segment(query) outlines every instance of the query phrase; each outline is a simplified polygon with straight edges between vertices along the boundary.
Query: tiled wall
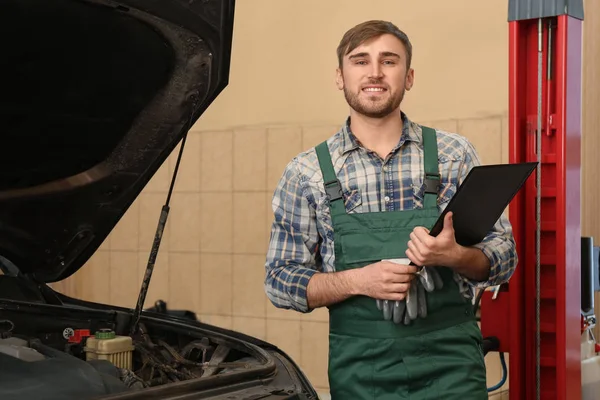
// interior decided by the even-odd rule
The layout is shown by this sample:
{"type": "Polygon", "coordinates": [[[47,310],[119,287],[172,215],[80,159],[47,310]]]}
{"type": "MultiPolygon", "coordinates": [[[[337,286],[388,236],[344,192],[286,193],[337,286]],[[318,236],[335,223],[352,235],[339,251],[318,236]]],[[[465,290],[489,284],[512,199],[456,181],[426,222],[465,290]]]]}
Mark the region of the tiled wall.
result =
{"type": "MultiPolygon", "coordinates": [[[[270,203],[272,192],[287,162],[299,152],[317,144],[337,131],[337,125],[313,126],[274,126],[250,127],[217,132],[190,132],[172,199],[170,214],[146,304],[151,305],[156,299],[164,299],[170,307],[192,309],[204,321],[250,334],[274,343],[295,358],[319,390],[327,392],[328,323],[326,310],[318,310],[308,315],[275,309],[268,301],[263,289],[264,263],[272,217],[270,203]]],[[[162,206],[165,200],[177,153],[175,151],[145,189],[97,253],[81,271],[57,287],[81,298],[132,307],[135,302],[162,206]]],[[[422,123],[463,134],[473,142],[480,154],[483,163],[497,163],[507,160],[507,128],[505,115],[481,119],[436,121],[422,123]]],[[[490,365],[490,386],[500,379],[498,359],[487,360],[490,365]]]]}

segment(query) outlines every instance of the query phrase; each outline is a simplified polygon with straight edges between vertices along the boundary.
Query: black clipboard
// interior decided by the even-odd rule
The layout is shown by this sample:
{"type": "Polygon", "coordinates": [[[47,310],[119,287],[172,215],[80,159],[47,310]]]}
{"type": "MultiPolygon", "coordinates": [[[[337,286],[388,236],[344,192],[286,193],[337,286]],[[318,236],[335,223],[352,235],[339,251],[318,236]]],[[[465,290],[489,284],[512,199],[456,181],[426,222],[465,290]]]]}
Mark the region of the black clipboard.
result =
{"type": "Polygon", "coordinates": [[[430,231],[430,236],[437,236],[443,228],[443,222],[445,215],[449,212],[453,212],[453,224],[457,243],[463,246],[470,246],[480,243],[492,229],[512,200],[538,165],[538,162],[529,162],[510,164],[488,165],[473,167],[430,231]]]}

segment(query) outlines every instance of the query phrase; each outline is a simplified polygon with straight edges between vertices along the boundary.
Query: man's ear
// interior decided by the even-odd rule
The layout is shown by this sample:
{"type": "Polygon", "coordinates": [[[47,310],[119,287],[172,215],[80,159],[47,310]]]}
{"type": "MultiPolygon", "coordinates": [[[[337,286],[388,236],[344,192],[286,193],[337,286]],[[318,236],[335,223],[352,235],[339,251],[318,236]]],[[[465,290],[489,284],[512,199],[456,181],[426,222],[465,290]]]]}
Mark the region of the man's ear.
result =
{"type": "Polygon", "coordinates": [[[411,68],[407,73],[407,75],[405,81],[405,89],[406,91],[410,91],[414,84],[414,69],[411,68]]]}
{"type": "Polygon", "coordinates": [[[343,75],[341,68],[338,67],[336,70],[336,85],[339,90],[343,90],[344,86],[343,75]]]}

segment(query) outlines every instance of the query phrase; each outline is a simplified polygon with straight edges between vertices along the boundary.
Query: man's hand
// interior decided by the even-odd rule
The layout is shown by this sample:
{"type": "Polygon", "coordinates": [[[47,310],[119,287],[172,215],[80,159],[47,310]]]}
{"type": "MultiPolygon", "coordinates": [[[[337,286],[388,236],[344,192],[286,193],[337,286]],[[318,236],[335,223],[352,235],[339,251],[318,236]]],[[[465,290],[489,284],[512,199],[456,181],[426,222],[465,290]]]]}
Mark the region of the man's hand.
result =
{"type": "Polygon", "coordinates": [[[382,261],[364,267],[360,271],[359,282],[359,294],[381,300],[403,300],[406,296],[412,281],[416,276],[417,266],[399,264],[387,261],[382,261]]]}
{"type": "Polygon", "coordinates": [[[451,266],[455,264],[460,248],[455,239],[455,234],[452,222],[452,213],[450,212],[444,217],[443,229],[436,238],[429,235],[429,230],[423,227],[416,227],[411,234],[406,253],[407,257],[415,264],[419,266],[451,266]]]}
{"type": "Polygon", "coordinates": [[[351,296],[362,295],[381,300],[401,300],[405,298],[411,282],[416,276],[417,267],[399,264],[387,261],[381,261],[364,267],[332,273],[317,273],[312,276],[307,286],[307,294],[308,306],[312,309],[335,304],[345,300],[351,296]]]}
{"type": "Polygon", "coordinates": [[[452,219],[452,213],[450,212],[445,215],[442,232],[436,237],[429,236],[429,232],[426,228],[420,227],[415,228],[411,234],[406,253],[407,257],[415,264],[419,266],[441,266],[451,268],[460,274],[477,281],[483,281],[489,277],[490,261],[480,249],[473,247],[465,247],[460,245],[456,242],[452,219]]]}

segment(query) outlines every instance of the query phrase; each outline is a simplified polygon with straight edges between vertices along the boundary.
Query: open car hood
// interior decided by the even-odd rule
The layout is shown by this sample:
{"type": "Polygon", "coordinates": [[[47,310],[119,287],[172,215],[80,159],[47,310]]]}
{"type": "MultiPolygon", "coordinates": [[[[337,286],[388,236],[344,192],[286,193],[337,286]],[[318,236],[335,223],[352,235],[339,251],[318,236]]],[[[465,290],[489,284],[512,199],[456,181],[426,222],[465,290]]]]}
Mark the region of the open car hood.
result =
{"type": "Polygon", "coordinates": [[[52,282],[64,279],[79,269],[97,249],[192,125],[228,83],[233,24],[234,0],[3,0],[0,4],[1,70],[0,111],[1,152],[0,159],[0,255],[38,282],[52,282]]]}

